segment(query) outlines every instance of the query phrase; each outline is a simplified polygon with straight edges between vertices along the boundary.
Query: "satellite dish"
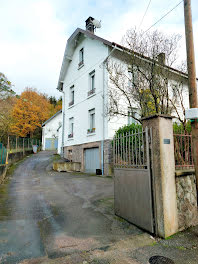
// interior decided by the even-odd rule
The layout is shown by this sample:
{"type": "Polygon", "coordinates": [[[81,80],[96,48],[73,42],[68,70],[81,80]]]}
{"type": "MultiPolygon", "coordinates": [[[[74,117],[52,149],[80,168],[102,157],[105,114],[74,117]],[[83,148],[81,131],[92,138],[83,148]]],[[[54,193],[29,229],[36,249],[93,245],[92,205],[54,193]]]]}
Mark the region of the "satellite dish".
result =
{"type": "Polygon", "coordinates": [[[101,28],[101,21],[99,21],[95,19],[92,21],[92,22],[95,27],[97,28],[101,28]]]}

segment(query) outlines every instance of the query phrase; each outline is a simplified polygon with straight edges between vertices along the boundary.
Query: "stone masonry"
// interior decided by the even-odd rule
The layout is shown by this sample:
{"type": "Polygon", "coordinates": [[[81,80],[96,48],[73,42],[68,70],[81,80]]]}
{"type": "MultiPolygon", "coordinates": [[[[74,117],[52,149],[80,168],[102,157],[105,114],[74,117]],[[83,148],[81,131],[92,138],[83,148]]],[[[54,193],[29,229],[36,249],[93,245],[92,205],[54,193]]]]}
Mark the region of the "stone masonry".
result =
{"type": "Polygon", "coordinates": [[[177,201],[178,217],[178,221],[179,229],[180,231],[185,229],[191,226],[198,224],[197,202],[196,186],[196,182],[195,175],[193,174],[189,175],[185,175],[181,173],[176,173],[176,187],[177,201]]]}
{"type": "Polygon", "coordinates": [[[113,175],[113,150],[112,141],[110,140],[105,140],[104,143],[104,174],[107,175],[113,175]]]}
{"type": "MultiPolygon", "coordinates": [[[[84,166],[85,168],[84,161],[84,151],[85,149],[98,147],[99,148],[100,166],[101,169],[101,141],[96,141],[98,142],[94,142],[76,145],[65,147],[64,148],[64,157],[75,162],[80,162],[81,164],[81,171],[84,172],[84,166]]],[[[112,163],[113,159],[112,146],[111,140],[105,140],[104,143],[104,174],[107,175],[112,175],[112,171],[113,167],[112,163]]]]}

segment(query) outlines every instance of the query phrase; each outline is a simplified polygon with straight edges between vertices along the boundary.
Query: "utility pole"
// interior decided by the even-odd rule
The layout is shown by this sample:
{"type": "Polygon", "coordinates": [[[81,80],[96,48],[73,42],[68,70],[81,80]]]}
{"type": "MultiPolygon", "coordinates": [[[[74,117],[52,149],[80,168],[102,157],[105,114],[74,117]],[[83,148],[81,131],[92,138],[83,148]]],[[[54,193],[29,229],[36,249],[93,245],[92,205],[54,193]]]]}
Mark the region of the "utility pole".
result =
{"type": "MultiPolygon", "coordinates": [[[[189,100],[190,104],[190,108],[198,108],[198,103],[197,90],[196,79],[195,60],[194,49],[193,32],[192,21],[191,4],[191,0],[184,0],[184,11],[185,23],[186,45],[187,56],[188,76],[189,100]]],[[[192,123],[192,137],[193,153],[195,172],[196,178],[197,192],[198,194],[198,119],[194,119],[196,120],[192,123]]]]}

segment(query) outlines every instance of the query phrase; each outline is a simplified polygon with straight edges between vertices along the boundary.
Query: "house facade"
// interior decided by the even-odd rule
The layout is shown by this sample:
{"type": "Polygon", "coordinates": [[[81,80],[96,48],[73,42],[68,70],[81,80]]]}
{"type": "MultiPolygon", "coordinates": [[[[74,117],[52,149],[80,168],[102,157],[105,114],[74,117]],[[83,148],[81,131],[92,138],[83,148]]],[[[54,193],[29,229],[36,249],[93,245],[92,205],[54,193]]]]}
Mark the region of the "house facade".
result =
{"type": "MultiPolygon", "coordinates": [[[[62,115],[63,119],[62,126],[62,152],[65,158],[69,159],[76,162],[81,162],[81,171],[94,173],[98,168],[102,174],[111,174],[112,166],[112,145],[111,141],[114,135],[116,130],[122,126],[134,121],[127,117],[115,117],[110,119],[106,114],[106,108],[109,102],[108,96],[109,78],[105,63],[109,57],[117,59],[116,54],[122,51],[122,47],[113,42],[110,42],[95,35],[94,30],[93,18],[89,17],[86,21],[86,30],[80,29],[76,29],[67,42],[64,55],[57,88],[62,94],[63,102],[62,115]]],[[[186,107],[188,107],[188,100],[186,100],[186,107]]],[[[187,78],[183,76],[186,81],[187,86],[187,78]]]]}
{"type": "Polygon", "coordinates": [[[59,137],[59,130],[62,124],[62,110],[60,110],[54,115],[42,124],[42,150],[54,150],[59,152],[60,154],[60,146],[61,140],[59,137]],[[59,140],[59,145],[58,143],[59,140]]]}

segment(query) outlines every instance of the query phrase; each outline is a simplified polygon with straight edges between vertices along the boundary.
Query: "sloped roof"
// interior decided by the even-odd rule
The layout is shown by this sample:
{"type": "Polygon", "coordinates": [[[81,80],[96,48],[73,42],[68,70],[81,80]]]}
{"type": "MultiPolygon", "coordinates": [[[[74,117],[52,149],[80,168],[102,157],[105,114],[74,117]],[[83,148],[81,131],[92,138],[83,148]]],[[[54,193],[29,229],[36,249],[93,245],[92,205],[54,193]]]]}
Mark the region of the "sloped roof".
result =
{"type": "Polygon", "coordinates": [[[70,61],[72,60],[72,56],[75,48],[76,43],[75,41],[78,37],[81,33],[82,34],[90,38],[100,41],[109,46],[112,46],[112,42],[109,41],[97,36],[89,31],[78,28],[77,28],[67,41],[63,58],[61,69],[59,77],[57,89],[61,91],[61,84],[64,80],[65,75],[69,62],[70,61]]]}
{"type": "Polygon", "coordinates": [[[42,128],[44,126],[55,117],[61,113],[62,113],[62,110],[60,110],[56,113],[42,124],[42,128]]]}
{"type": "MultiPolygon", "coordinates": [[[[112,48],[116,48],[120,49],[124,51],[131,52],[131,50],[121,45],[114,42],[111,42],[103,38],[102,38],[87,30],[82,30],[84,29],[77,28],[67,41],[67,43],[66,45],[63,59],[60,73],[58,83],[57,89],[60,91],[62,90],[61,87],[61,83],[63,83],[65,75],[69,62],[70,61],[72,60],[72,56],[75,48],[76,43],[75,42],[76,38],[78,38],[79,34],[82,34],[88,37],[102,42],[106,45],[112,48]]],[[[165,67],[173,72],[174,72],[177,74],[183,75],[186,78],[188,78],[188,74],[166,65],[162,65],[165,67]]],[[[136,52],[134,52],[137,56],[147,60],[149,61],[153,61],[154,60],[149,57],[145,56],[136,52]]]]}

